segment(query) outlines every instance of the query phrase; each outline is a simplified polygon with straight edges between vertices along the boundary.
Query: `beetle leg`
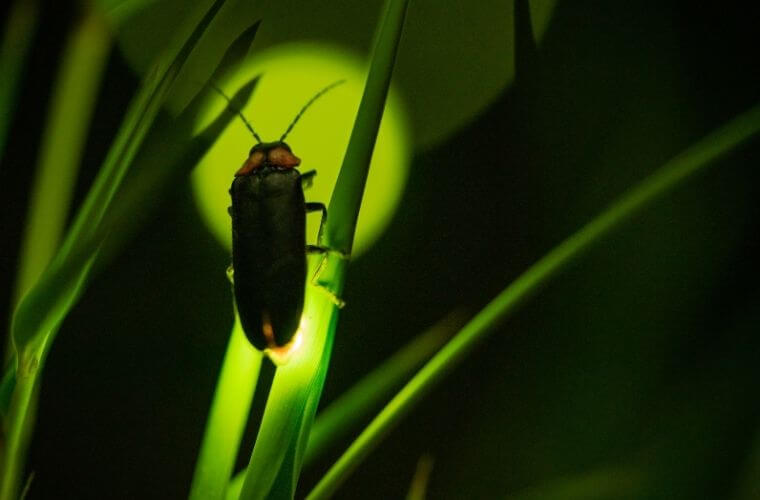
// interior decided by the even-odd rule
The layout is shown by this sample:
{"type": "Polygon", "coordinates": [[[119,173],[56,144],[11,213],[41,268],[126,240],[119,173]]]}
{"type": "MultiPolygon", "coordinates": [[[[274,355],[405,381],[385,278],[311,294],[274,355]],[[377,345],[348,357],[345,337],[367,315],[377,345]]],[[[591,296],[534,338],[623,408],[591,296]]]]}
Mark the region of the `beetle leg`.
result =
{"type": "Polygon", "coordinates": [[[343,256],[343,254],[326,247],[307,245],[307,253],[312,252],[322,254],[321,260],[315,272],[310,280],[310,284],[328,295],[331,301],[339,308],[343,308],[345,305],[345,301],[339,297],[327,287],[319,282],[320,275],[321,275],[327,265],[328,261],[326,254],[329,252],[334,252],[343,256]]]}
{"type": "Polygon", "coordinates": [[[311,170],[301,174],[301,181],[303,189],[307,189],[312,186],[314,177],[316,176],[317,172],[316,170],[311,170]]]}
{"type": "Polygon", "coordinates": [[[305,204],[307,213],[317,211],[321,211],[322,213],[320,225],[318,233],[317,245],[321,244],[323,233],[324,226],[327,218],[327,210],[326,206],[322,203],[316,202],[308,202],[305,204]]]}
{"type": "Polygon", "coordinates": [[[336,255],[340,258],[346,260],[350,259],[348,255],[344,253],[326,246],[316,245],[306,245],[306,254],[318,254],[323,255],[329,253],[336,255]]]}

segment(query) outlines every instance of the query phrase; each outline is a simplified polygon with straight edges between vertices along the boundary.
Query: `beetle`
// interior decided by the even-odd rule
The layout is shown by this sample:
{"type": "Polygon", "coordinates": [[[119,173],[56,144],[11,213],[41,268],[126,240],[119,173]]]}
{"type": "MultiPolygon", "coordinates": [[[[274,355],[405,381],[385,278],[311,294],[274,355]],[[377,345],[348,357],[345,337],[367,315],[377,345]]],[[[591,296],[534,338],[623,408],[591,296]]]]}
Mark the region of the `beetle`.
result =
{"type": "Polygon", "coordinates": [[[307,108],[326,92],[344,82],[340,80],[322,89],[304,105],[279,140],[264,143],[239,110],[239,115],[258,143],[251,148],[246,160],[236,173],[230,189],[231,206],[227,209],[232,219],[232,278],[235,301],[243,329],[249,341],[259,350],[274,350],[288,347],[298,329],[303,309],[307,270],[306,255],[310,252],[324,253],[329,250],[320,246],[322,229],[328,213],[323,203],[305,202],[304,191],[316,174],[314,170],[301,174],[297,169],[301,162],[293,153],[285,139],[307,108]],[[306,245],[306,213],[320,211],[322,215],[317,245],[306,245]]]}

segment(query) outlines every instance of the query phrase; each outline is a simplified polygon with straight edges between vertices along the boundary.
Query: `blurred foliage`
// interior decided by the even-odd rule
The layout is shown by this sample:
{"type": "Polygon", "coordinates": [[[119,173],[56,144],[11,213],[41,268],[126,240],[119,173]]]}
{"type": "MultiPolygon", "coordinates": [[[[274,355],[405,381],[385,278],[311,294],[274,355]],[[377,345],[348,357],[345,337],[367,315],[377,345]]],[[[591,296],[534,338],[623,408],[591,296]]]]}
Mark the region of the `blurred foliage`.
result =
{"type": "MultiPolygon", "coordinates": [[[[404,98],[412,124],[412,136],[418,147],[427,148],[440,142],[487,107],[514,77],[512,46],[513,2],[508,0],[480,0],[475,8],[468,0],[449,0],[444,4],[435,0],[417,0],[409,13],[394,80],[404,98]]],[[[338,45],[361,56],[369,51],[372,34],[384,0],[325,2],[313,0],[258,1],[238,0],[230,2],[220,14],[219,22],[212,26],[192,68],[188,71],[189,79],[203,81],[208,75],[207,61],[244,27],[246,19],[263,19],[262,29],[257,39],[257,49],[262,50],[287,42],[316,40],[321,43],[338,45]]],[[[154,4],[137,15],[120,31],[120,42],[128,61],[139,71],[145,68],[151,54],[165,43],[172,31],[165,28],[175,26],[177,12],[186,4],[180,0],[165,0],[154,4]]],[[[549,24],[557,0],[542,0],[531,5],[534,28],[540,39],[549,24]]]]}

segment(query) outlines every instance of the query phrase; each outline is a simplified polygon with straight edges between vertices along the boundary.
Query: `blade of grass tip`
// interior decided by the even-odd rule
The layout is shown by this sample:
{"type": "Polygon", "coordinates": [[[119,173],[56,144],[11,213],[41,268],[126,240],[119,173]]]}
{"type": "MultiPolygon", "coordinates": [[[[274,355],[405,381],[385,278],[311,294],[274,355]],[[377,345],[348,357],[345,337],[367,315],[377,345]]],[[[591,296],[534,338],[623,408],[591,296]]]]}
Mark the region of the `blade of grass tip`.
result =
{"type": "Polygon", "coordinates": [[[3,38],[0,44],[0,89],[0,157],[2,157],[9,127],[15,110],[18,86],[22,78],[27,57],[35,35],[39,19],[39,0],[16,0],[11,7],[6,20],[3,38]]]}
{"type": "Polygon", "coordinates": [[[430,476],[432,472],[434,461],[433,457],[428,454],[423,454],[418,461],[416,469],[405,500],[424,500],[427,496],[427,492],[430,476]]]}
{"type": "Polygon", "coordinates": [[[192,500],[212,500],[224,498],[225,491],[232,473],[240,443],[247,421],[262,359],[262,354],[251,346],[242,329],[237,314],[219,377],[194,474],[189,497],[192,500]]]}
{"type": "Polygon", "coordinates": [[[351,473],[410,410],[483,339],[502,325],[513,312],[552,278],[576,260],[585,250],[642,209],[694,174],[703,170],[717,159],[755,136],[760,130],[760,103],[707,136],[674,158],[621,197],[603,212],[544,256],[509,285],[478,314],[419,371],[373,420],[349,447],[309,494],[307,498],[312,500],[330,497],[351,473]]]}
{"type": "Polygon", "coordinates": [[[372,155],[388,91],[409,0],[388,0],[385,15],[376,40],[370,68],[354,126],[328,209],[330,216],[326,222],[325,233],[326,245],[345,254],[350,255],[362,197],[372,155]]]}
{"type": "Polygon", "coordinates": [[[9,500],[17,496],[27,443],[24,437],[30,434],[33,420],[29,418],[30,404],[42,365],[59,325],[79,295],[90,270],[94,257],[86,261],[80,269],[72,271],[66,269],[68,256],[81,252],[96,254],[100,243],[91,248],[78,249],[76,245],[96,231],[133,158],[183,64],[225,0],[216,0],[174,57],[170,52],[160,60],[134,99],[112,146],[61,248],[37,284],[22,299],[15,311],[11,329],[16,352],[17,379],[9,410],[7,434],[0,473],[0,500],[9,500]],[[76,277],[70,281],[71,286],[56,289],[62,293],[54,294],[45,289],[50,282],[60,281],[61,277],[47,276],[56,273],[76,277]]]}
{"type": "Polygon", "coordinates": [[[407,6],[408,0],[389,0],[379,29],[364,92],[341,170],[328,210],[331,214],[326,223],[325,234],[327,246],[334,250],[321,258],[310,260],[310,276],[314,276],[318,286],[308,285],[305,297],[304,316],[307,323],[302,329],[303,344],[287,364],[279,368],[274,378],[260,428],[247,470],[240,497],[245,500],[263,498],[291,498],[294,491],[314,414],[323,387],[338,315],[338,305],[345,279],[347,257],[350,253],[359,209],[371,157],[385,102],[407,6]]]}
{"type": "Polygon", "coordinates": [[[537,42],[533,32],[533,25],[531,19],[531,9],[529,0],[515,0],[514,5],[514,53],[515,75],[515,85],[521,89],[524,85],[530,81],[530,77],[534,70],[537,62],[539,60],[537,42]]]}
{"type": "Polygon", "coordinates": [[[328,406],[317,416],[309,437],[307,450],[304,459],[304,465],[308,465],[318,458],[334,443],[349,434],[357,424],[390,395],[391,391],[398,386],[412,374],[414,370],[431,357],[465,323],[465,312],[461,309],[455,309],[430,328],[415,337],[411,341],[354,385],[328,406]]]}

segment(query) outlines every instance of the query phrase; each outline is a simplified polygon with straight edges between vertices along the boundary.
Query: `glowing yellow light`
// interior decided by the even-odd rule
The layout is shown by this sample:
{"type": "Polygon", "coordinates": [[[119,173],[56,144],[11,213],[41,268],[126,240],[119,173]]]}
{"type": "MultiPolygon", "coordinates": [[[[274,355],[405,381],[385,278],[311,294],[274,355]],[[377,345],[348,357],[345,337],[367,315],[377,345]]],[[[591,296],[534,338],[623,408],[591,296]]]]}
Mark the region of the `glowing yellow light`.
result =
{"type": "Polygon", "coordinates": [[[304,339],[303,329],[299,327],[296,333],[289,343],[280,347],[269,347],[264,352],[272,361],[276,365],[281,365],[286,364],[303,345],[304,339]]]}
{"type": "MultiPolygon", "coordinates": [[[[334,81],[345,79],[345,83],[333,89],[310,107],[286,139],[294,154],[302,159],[299,171],[317,170],[318,174],[306,195],[307,200],[328,203],[345,151],[363,90],[366,75],[362,60],[346,50],[329,45],[300,43],[281,46],[258,52],[231,80],[219,83],[229,96],[254,76],[262,75],[257,87],[244,112],[263,141],[278,140],[302,106],[319,90],[334,81]]],[[[392,87],[376,144],[358,223],[354,249],[354,257],[370,246],[386,227],[399,201],[406,179],[410,154],[408,143],[407,120],[400,100],[392,87]]],[[[227,247],[231,247],[231,223],[226,209],[230,203],[228,191],[235,172],[247,157],[250,149],[255,142],[243,124],[237,119],[227,129],[195,170],[192,180],[198,206],[203,217],[216,237],[227,247]]],[[[202,127],[222,110],[226,102],[220,97],[214,99],[198,127],[202,127]]],[[[315,242],[320,219],[318,214],[308,218],[307,241],[315,242]]]]}

